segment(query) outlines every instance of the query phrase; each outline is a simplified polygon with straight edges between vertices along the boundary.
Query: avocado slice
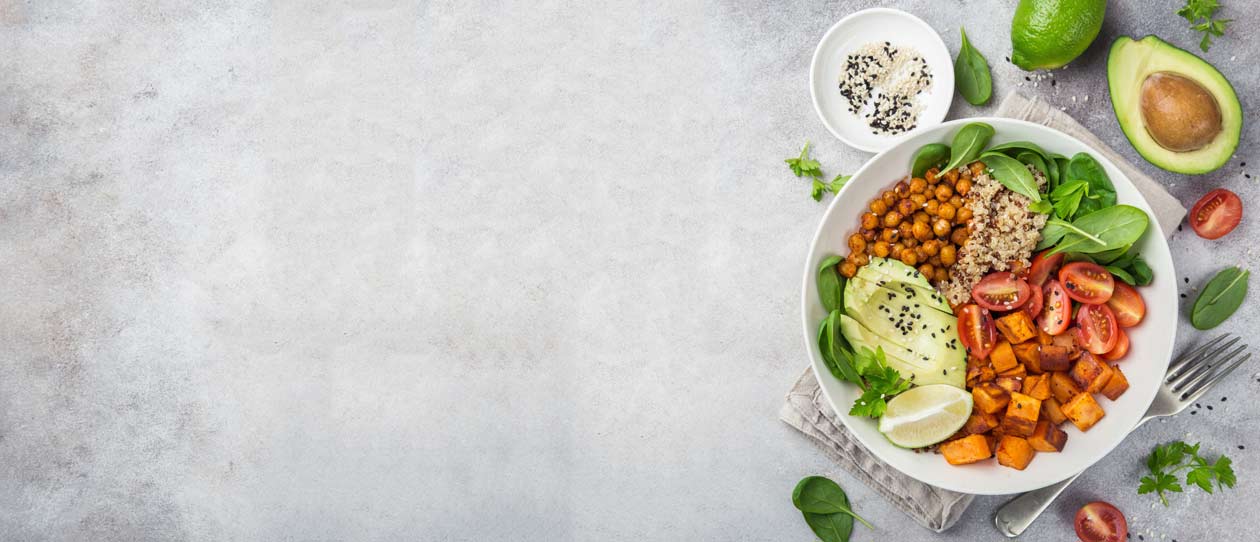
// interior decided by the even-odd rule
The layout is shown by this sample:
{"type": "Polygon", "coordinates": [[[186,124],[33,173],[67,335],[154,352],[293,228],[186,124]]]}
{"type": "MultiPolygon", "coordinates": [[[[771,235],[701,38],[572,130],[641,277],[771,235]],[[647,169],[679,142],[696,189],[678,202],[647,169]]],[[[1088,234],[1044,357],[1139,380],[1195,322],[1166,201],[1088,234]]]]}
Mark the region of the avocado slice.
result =
{"type": "Polygon", "coordinates": [[[884,288],[895,288],[899,292],[909,293],[913,290],[912,297],[916,298],[915,302],[952,315],[952,311],[946,301],[919,271],[897,260],[876,257],[872,257],[867,265],[859,268],[859,272],[854,279],[871,281],[884,288]]]}
{"type": "Polygon", "coordinates": [[[919,355],[879,336],[867,329],[855,319],[840,315],[841,331],[855,348],[866,348],[874,351],[878,348],[883,348],[888,366],[896,370],[906,379],[917,385],[946,384],[962,388],[965,380],[965,364],[957,363],[946,357],[929,357],[926,361],[919,355]]]}
{"type": "Polygon", "coordinates": [[[1138,41],[1122,35],[1113,42],[1108,56],[1108,83],[1113,108],[1120,126],[1135,149],[1149,162],[1168,171],[1189,174],[1201,174],[1215,170],[1229,161],[1238,145],[1242,126],[1242,108],[1232,85],[1215,67],[1191,53],[1176,47],[1154,36],[1146,36],[1138,41]]]}

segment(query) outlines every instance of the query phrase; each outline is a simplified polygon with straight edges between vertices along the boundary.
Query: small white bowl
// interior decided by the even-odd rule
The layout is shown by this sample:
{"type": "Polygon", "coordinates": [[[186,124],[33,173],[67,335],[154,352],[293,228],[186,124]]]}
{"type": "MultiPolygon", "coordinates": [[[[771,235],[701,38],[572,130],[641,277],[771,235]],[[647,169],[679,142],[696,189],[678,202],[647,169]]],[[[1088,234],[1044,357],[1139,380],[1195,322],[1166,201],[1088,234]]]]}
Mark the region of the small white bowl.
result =
{"type": "Polygon", "coordinates": [[[811,62],[810,89],[814,106],[821,120],[831,133],[848,145],[867,152],[879,152],[889,148],[898,141],[941,123],[949,111],[954,93],[954,72],[949,51],[936,31],[919,18],[900,10],[885,8],[871,8],[846,16],[830,28],[817,46],[811,62]],[[850,53],[872,42],[890,42],[897,46],[914,48],[924,58],[932,72],[933,85],[918,98],[924,103],[915,129],[897,135],[876,134],[863,118],[850,112],[838,88],[844,62],[850,53]]]}

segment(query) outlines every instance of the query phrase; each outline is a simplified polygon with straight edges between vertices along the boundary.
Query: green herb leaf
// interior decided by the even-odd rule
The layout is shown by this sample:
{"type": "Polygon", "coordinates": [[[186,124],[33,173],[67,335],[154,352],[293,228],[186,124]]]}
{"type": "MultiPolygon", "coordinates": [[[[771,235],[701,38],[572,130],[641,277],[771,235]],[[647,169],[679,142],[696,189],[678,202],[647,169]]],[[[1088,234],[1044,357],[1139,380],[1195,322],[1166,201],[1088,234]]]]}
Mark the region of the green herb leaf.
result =
{"type": "Polygon", "coordinates": [[[1218,272],[1206,285],[1196,300],[1191,313],[1191,322],[1194,327],[1201,330],[1211,329],[1228,319],[1240,306],[1246,295],[1249,276],[1250,272],[1234,267],[1230,267],[1218,272]]]}
{"type": "Polygon", "coordinates": [[[831,256],[824,260],[820,266],[817,285],[822,305],[829,313],[843,307],[843,291],[845,280],[838,272],[837,265],[844,259],[839,256],[831,256]]]}
{"type": "Polygon", "coordinates": [[[798,157],[785,159],[790,168],[797,177],[807,176],[816,177],[822,176],[819,162],[809,158],[809,151],[811,144],[807,141],[800,153],[798,157]]]}
{"type": "Polygon", "coordinates": [[[1176,475],[1182,471],[1188,470],[1185,483],[1197,485],[1209,494],[1214,492],[1214,487],[1233,487],[1236,482],[1230,459],[1222,455],[1214,462],[1210,462],[1199,454],[1200,444],[1189,445],[1181,441],[1174,441],[1154,448],[1147,460],[1147,467],[1151,474],[1140,479],[1138,494],[1157,493],[1162,503],[1168,507],[1167,493],[1182,492],[1183,489],[1176,475]]]}
{"type": "Polygon", "coordinates": [[[1053,206],[1048,199],[1043,199],[1036,202],[1030,203],[1029,208],[1030,211],[1041,214],[1050,214],[1054,210],[1053,206]]]}
{"type": "Polygon", "coordinates": [[[1080,180],[1075,180],[1062,183],[1050,193],[1050,198],[1053,202],[1055,215],[1064,220],[1072,220],[1078,212],[1082,198],[1088,194],[1089,188],[1089,182],[1080,180]]]}
{"type": "Polygon", "coordinates": [[[960,28],[961,36],[961,44],[959,53],[954,66],[956,85],[960,94],[972,105],[982,105],[990,99],[992,92],[992,83],[989,65],[983,55],[971,45],[964,30],[960,28]]]}
{"type": "Polygon", "coordinates": [[[915,155],[912,165],[912,176],[918,178],[922,178],[928,169],[947,163],[950,157],[950,147],[946,145],[937,143],[925,145],[919,148],[915,155]]]}
{"type": "Polygon", "coordinates": [[[986,152],[979,157],[991,170],[991,175],[1007,188],[1030,199],[1034,202],[1042,201],[1038,185],[1033,175],[1023,163],[1002,153],[992,152],[986,152]]]}
{"type": "Polygon", "coordinates": [[[1126,205],[1117,205],[1087,214],[1069,224],[1057,219],[1051,219],[1068,230],[1065,236],[1054,248],[1052,253],[1065,252],[1076,252],[1092,254],[1127,246],[1134,244],[1146,230],[1150,220],[1145,212],[1135,207],[1126,205]]]}
{"type": "Polygon", "coordinates": [[[886,400],[908,389],[911,383],[901,379],[900,373],[886,364],[886,355],[880,346],[873,352],[866,348],[861,348],[854,357],[854,367],[867,383],[864,392],[852,406],[849,414],[855,416],[866,416],[876,418],[881,417],[887,408],[886,400]]]}
{"type": "Polygon", "coordinates": [[[1215,0],[1187,0],[1185,5],[1175,13],[1187,20],[1194,31],[1205,33],[1200,43],[1200,47],[1203,52],[1208,52],[1213,36],[1223,36],[1227,23],[1232,22],[1232,19],[1214,19],[1215,14],[1222,6],[1215,0]]]}
{"type": "Polygon", "coordinates": [[[946,171],[963,165],[967,165],[979,157],[981,153],[995,132],[992,126],[984,123],[969,123],[961,128],[955,135],[951,147],[951,158],[946,167],[941,170],[946,171]]]}

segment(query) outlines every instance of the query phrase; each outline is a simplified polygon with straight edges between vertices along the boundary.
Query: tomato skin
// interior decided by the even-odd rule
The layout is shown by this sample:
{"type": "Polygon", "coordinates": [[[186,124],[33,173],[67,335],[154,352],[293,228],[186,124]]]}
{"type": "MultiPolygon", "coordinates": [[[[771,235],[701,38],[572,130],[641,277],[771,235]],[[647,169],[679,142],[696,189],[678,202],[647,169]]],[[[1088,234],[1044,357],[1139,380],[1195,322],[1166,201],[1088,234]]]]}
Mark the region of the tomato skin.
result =
{"type": "Polygon", "coordinates": [[[1102,355],[1114,348],[1118,339],[1119,328],[1114,313],[1105,305],[1096,305],[1086,304],[1079,308],[1076,320],[1078,328],[1078,342],[1090,353],[1096,355],[1102,355]]]}
{"type": "Polygon", "coordinates": [[[1065,254],[1061,252],[1047,257],[1047,253],[1052,249],[1047,249],[1036,255],[1031,262],[1031,269],[1028,275],[1027,280],[1031,285],[1040,287],[1044,284],[1062,264],[1065,254]]]}
{"type": "Polygon", "coordinates": [[[1038,325],[1041,330],[1050,335],[1061,335],[1071,323],[1071,301],[1061,283],[1055,279],[1049,279],[1043,287],[1043,305],[1037,320],[1038,325]]]}
{"type": "Polygon", "coordinates": [[[1130,341],[1128,336],[1123,329],[1117,329],[1117,340],[1115,346],[1105,354],[1100,357],[1107,361],[1119,361],[1127,355],[1130,347],[1130,341]]]}
{"type": "Polygon", "coordinates": [[[997,272],[986,275],[972,288],[972,298],[980,306],[993,311],[1009,311],[1017,309],[1028,301],[1031,295],[1031,289],[1028,283],[1011,272],[997,272]]]}
{"type": "Polygon", "coordinates": [[[1080,261],[1067,264],[1060,271],[1058,276],[1069,297],[1082,303],[1091,304],[1098,304],[1105,303],[1112,295],[1114,289],[1115,281],[1111,273],[1101,266],[1088,261],[1080,261]]]}
{"type": "Polygon", "coordinates": [[[1106,303],[1116,316],[1118,326],[1126,328],[1138,325],[1144,317],[1146,310],[1144,300],[1136,289],[1122,282],[1116,282],[1112,297],[1106,303]]]}
{"type": "Polygon", "coordinates": [[[1036,286],[1031,286],[1031,296],[1029,300],[1021,309],[1029,315],[1031,319],[1035,320],[1040,315],[1043,306],[1044,298],[1043,288],[1036,286]]]}
{"type": "Polygon", "coordinates": [[[988,356],[996,344],[996,328],[990,311],[975,304],[968,304],[961,307],[958,313],[958,326],[959,338],[969,355],[982,359],[988,356]]]}
{"type": "Polygon", "coordinates": [[[1109,503],[1095,501],[1084,506],[1077,512],[1074,522],[1074,527],[1077,535],[1081,542],[1120,542],[1125,541],[1129,532],[1126,519],[1120,511],[1109,503]]]}
{"type": "Polygon", "coordinates": [[[1241,199],[1233,192],[1225,189],[1218,188],[1207,193],[1194,205],[1188,216],[1189,221],[1196,234],[1205,239],[1217,239],[1233,231],[1241,221],[1243,210],[1241,199]]]}

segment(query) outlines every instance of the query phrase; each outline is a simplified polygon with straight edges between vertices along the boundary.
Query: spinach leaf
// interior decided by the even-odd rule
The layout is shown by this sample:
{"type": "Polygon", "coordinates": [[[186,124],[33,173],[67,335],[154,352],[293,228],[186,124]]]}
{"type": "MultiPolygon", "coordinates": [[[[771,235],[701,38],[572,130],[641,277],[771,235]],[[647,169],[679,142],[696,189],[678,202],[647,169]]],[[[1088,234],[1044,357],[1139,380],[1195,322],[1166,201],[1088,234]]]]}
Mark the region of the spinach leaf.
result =
{"type": "Polygon", "coordinates": [[[992,171],[993,177],[1010,190],[1027,197],[1037,203],[1041,198],[1036,180],[1031,172],[1018,160],[997,152],[987,152],[979,157],[992,171]]]}
{"type": "Polygon", "coordinates": [[[1135,260],[1138,254],[1131,252],[1131,246],[1126,246],[1094,254],[1094,258],[1098,263],[1103,264],[1113,265],[1124,268],[1129,266],[1131,262],[1135,260]]]}
{"type": "Polygon", "coordinates": [[[1027,165],[1031,165],[1042,173],[1043,177],[1048,179],[1049,175],[1048,171],[1048,167],[1045,161],[1040,154],[1030,151],[1023,151],[1018,153],[1015,158],[1020,162],[1027,165]]]}
{"type": "Polygon", "coordinates": [[[1060,173],[1058,165],[1058,161],[1052,158],[1046,157],[1045,162],[1047,169],[1047,182],[1046,191],[1051,192],[1059,186],[1060,182],[1060,173]]]}
{"type": "Polygon", "coordinates": [[[1135,286],[1145,286],[1153,283],[1153,271],[1145,261],[1139,256],[1133,260],[1128,269],[1136,282],[1135,286]]]}
{"type": "Polygon", "coordinates": [[[1217,273],[1207,284],[1196,300],[1191,313],[1191,322],[1194,327],[1201,330],[1210,329],[1220,324],[1230,317],[1240,306],[1246,295],[1248,281],[1250,272],[1242,270],[1237,267],[1229,267],[1217,273]]]}
{"type": "Polygon", "coordinates": [[[1064,220],[1072,220],[1077,213],[1082,199],[1088,194],[1089,186],[1088,182],[1079,180],[1062,183],[1050,193],[1050,198],[1053,202],[1055,215],[1064,220]]]}
{"type": "Polygon", "coordinates": [[[803,479],[799,482],[793,492],[792,498],[794,506],[803,513],[804,519],[814,533],[824,542],[848,542],[853,529],[853,523],[855,519],[869,528],[873,528],[868,522],[853,512],[846,494],[838,484],[824,477],[812,476],[803,479]]]}
{"type": "Polygon", "coordinates": [[[989,66],[986,59],[970,43],[966,35],[965,30],[960,28],[961,36],[961,44],[959,53],[954,66],[956,84],[959,92],[967,102],[973,105],[982,105],[990,99],[992,92],[992,82],[989,66]]]}
{"type": "Polygon", "coordinates": [[[1052,247],[1061,241],[1068,231],[1063,225],[1063,221],[1057,221],[1051,218],[1043,227],[1040,233],[1042,238],[1035,247],[1036,252],[1052,247]]]}
{"type": "Polygon", "coordinates": [[[1136,279],[1125,270],[1126,269],[1110,265],[1108,265],[1104,268],[1111,273],[1115,277],[1132,286],[1136,286],[1137,284],[1136,279]]]}
{"type": "Polygon", "coordinates": [[[1083,180],[1089,183],[1088,197],[1084,198],[1081,203],[1081,210],[1082,214],[1114,206],[1117,202],[1115,189],[1104,169],[1091,155],[1082,152],[1074,155],[1068,163],[1067,174],[1062,178],[1072,180],[1083,180]]]}
{"type": "Polygon", "coordinates": [[[1033,151],[1049,161],[1051,155],[1047,153],[1038,145],[1029,141],[1013,141],[996,145],[985,150],[985,152],[1001,152],[1008,155],[1016,155],[1023,151],[1033,151]]]}
{"type": "Polygon", "coordinates": [[[807,524],[821,542],[849,542],[853,527],[854,517],[844,514],[817,514],[805,512],[803,516],[807,524]]]}
{"type": "Polygon", "coordinates": [[[839,380],[856,383],[865,389],[862,379],[853,366],[853,359],[854,355],[851,347],[840,331],[840,310],[833,310],[823,321],[820,329],[819,346],[824,363],[833,376],[839,380]]]}
{"type": "Polygon", "coordinates": [[[992,126],[984,123],[969,123],[961,128],[955,135],[951,147],[951,158],[948,164],[942,171],[947,171],[963,165],[967,165],[979,157],[982,151],[995,132],[992,126]]]}
{"type": "Polygon", "coordinates": [[[1144,211],[1135,207],[1126,205],[1117,205],[1087,214],[1070,223],[1054,218],[1047,222],[1055,222],[1067,230],[1061,241],[1056,245],[1051,254],[1062,252],[1078,252],[1088,254],[1094,254],[1134,244],[1146,230],[1150,220],[1144,211]]]}
{"type": "Polygon", "coordinates": [[[945,164],[950,159],[950,147],[946,145],[938,143],[934,143],[923,146],[917,151],[913,160],[912,169],[912,176],[921,179],[928,169],[937,166],[945,164]]]}
{"type": "Polygon", "coordinates": [[[845,280],[838,272],[837,265],[844,259],[839,256],[831,256],[824,260],[820,266],[817,285],[823,308],[829,312],[843,308],[843,292],[845,280]]]}

